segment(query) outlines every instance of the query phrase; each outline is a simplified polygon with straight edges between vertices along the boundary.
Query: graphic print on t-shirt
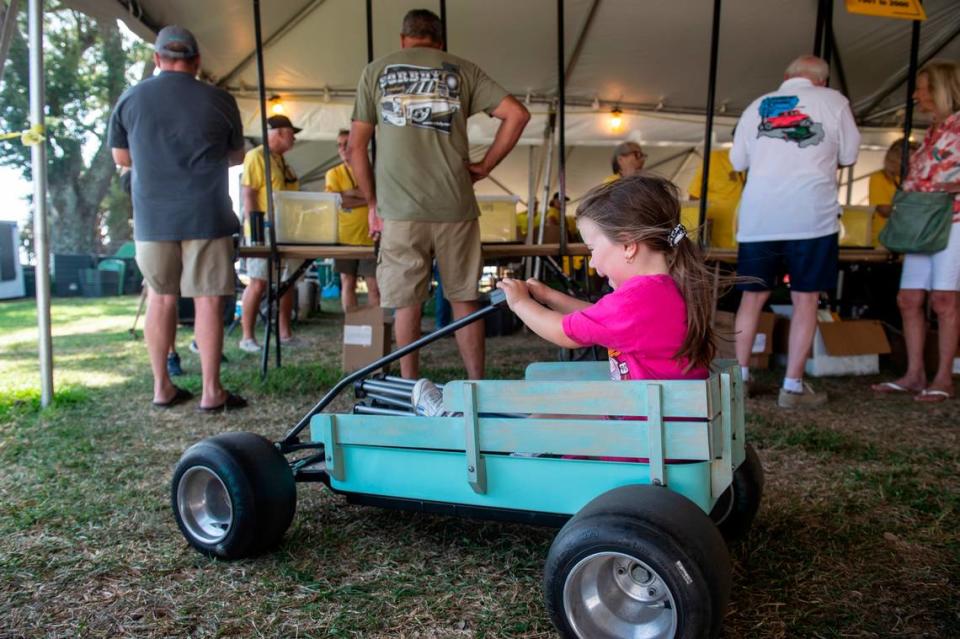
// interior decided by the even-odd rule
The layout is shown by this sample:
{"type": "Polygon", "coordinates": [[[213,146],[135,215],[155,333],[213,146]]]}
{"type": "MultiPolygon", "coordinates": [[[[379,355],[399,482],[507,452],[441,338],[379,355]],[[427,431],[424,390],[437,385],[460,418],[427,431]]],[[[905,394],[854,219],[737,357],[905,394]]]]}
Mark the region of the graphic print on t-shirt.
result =
{"type": "Polygon", "coordinates": [[[461,80],[458,66],[444,62],[441,69],[403,64],[386,65],[378,80],[380,95],[380,110],[381,122],[398,127],[410,126],[418,128],[426,128],[445,133],[450,133],[454,116],[461,108],[460,94],[461,90],[461,80]]]}
{"type": "Polygon", "coordinates": [[[618,359],[622,352],[608,348],[608,353],[610,368],[610,379],[613,381],[618,381],[629,378],[629,368],[627,362],[622,359],[618,359]]]}
{"type": "Polygon", "coordinates": [[[758,128],[758,137],[769,137],[782,139],[788,142],[796,142],[800,148],[817,145],[824,139],[824,132],[822,123],[814,122],[811,117],[798,108],[799,100],[798,96],[770,96],[762,100],[759,107],[760,121],[758,128]]]}

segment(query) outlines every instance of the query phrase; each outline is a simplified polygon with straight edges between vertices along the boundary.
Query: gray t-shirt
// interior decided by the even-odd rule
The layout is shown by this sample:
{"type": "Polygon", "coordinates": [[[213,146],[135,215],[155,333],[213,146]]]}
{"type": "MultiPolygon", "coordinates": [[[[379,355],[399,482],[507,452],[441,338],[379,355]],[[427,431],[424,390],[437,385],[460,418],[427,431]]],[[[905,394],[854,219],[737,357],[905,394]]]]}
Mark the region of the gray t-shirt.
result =
{"type": "Polygon", "coordinates": [[[377,212],[385,219],[431,221],[461,221],[479,217],[479,212],[467,166],[470,161],[465,122],[470,115],[482,111],[489,113],[509,94],[473,63],[435,48],[415,47],[401,50],[370,63],[364,70],[359,83],[352,119],[378,125],[376,169],[377,212]]]}
{"type": "Polygon", "coordinates": [[[225,91],[199,81],[187,73],[165,71],[127,90],[120,98],[110,119],[108,141],[112,148],[129,149],[132,159],[132,191],[135,239],[139,241],[175,241],[193,239],[211,239],[232,235],[240,230],[238,220],[232,209],[228,188],[228,152],[243,147],[242,126],[236,100],[225,91]]]}

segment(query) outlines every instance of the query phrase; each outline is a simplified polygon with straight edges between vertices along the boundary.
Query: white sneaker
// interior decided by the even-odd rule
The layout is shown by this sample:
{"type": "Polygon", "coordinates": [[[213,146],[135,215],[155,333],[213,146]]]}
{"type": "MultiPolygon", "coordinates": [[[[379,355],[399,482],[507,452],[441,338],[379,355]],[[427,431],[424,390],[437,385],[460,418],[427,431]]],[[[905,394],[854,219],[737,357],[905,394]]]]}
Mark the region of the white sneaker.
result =
{"type": "Polygon", "coordinates": [[[243,351],[249,353],[261,353],[261,347],[255,339],[242,339],[239,343],[239,348],[243,351]]]}
{"type": "Polygon", "coordinates": [[[417,381],[413,388],[411,401],[415,414],[422,416],[442,416],[447,414],[443,407],[443,401],[442,392],[434,383],[424,378],[417,381]]]}

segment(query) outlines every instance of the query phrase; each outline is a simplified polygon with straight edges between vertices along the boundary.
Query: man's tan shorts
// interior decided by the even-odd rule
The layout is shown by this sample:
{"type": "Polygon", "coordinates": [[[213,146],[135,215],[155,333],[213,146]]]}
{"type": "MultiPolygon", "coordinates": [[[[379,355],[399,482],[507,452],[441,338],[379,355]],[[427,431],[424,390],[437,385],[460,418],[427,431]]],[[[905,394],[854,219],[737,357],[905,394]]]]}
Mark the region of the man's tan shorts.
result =
{"type": "Polygon", "coordinates": [[[161,295],[179,295],[185,297],[199,297],[233,295],[235,291],[234,245],[232,236],[213,239],[170,241],[136,241],[136,262],[150,288],[161,295]]]}
{"type": "Polygon", "coordinates": [[[377,272],[377,278],[381,293],[381,307],[396,308],[418,305],[428,300],[433,258],[437,260],[445,297],[454,303],[478,300],[478,283],[483,265],[478,219],[459,222],[426,222],[385,220],[381,238],[377,272]]]}
{"type": "MultiPolygon", "coordinates": [[[[264,258],[246,258],[246,272],[249,277],[255,279],[268,280],[268,260],[264,258]]],[[[289,279],[294,272],[304,263],[309,260],[295,259],[285,259],[281,261],[283,269],[281,275],[281,280],[285,281],[289,279]]]]}

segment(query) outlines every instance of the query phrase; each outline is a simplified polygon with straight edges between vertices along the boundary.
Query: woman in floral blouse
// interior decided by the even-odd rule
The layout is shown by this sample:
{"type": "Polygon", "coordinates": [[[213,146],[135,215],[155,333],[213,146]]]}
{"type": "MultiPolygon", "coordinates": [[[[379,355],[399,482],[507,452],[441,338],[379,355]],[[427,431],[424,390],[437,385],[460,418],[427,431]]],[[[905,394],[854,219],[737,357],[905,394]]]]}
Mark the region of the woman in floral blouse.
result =
{"type": "MultiPolygon", "coordinates": [[[[947,247],[936,254],[909,254],[905,256],[897,304],[901,312],[909,366],[904,376],[893,382],[887,382],[871,387],[878,392],[913,392],[917,401],[940,402],[954,397],[952,366],[958,344],[958,291],[960,287],[960,199],[954,199],[953,222],[947,247]],[[923,355],[926,330],[925,299],[928,292],[931,305],[938,318],[938,346],[939,360],[936,374],[928,384],[924,367],[923,355]]],[[[918,73],[914,98],[919,110],[932,115],[932,123],[919,148],[911,157],[908,175],[902,190],[927,192],[942,191],[960,194],[960,64],[946,61],[933,61],[922,68],[918,73]]]]}

